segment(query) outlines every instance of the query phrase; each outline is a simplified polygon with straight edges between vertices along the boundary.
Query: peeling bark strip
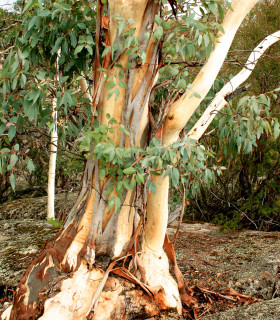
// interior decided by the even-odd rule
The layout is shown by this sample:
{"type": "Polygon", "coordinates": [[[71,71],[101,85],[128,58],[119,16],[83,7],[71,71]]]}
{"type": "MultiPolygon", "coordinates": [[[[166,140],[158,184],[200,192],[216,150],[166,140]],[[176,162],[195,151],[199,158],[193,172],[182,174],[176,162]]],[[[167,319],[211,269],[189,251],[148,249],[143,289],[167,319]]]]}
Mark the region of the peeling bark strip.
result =
{"type": "Polygon", "coordinates": [[[59,274],[63,276],[64,271],[57,269],[64,256],[65,250],[71,243],[78,230],[72,224],[68,226],[66,235],[62,236],[63,228],[52,241],[48,243],[46,247],[39,255],[36,259],[34,259],[26,271],[17,288],[13,303],[13,308],[11,312],[10,320],[15,320],[38,319],[38,316],[42,314],[44,300],[45,300],[49,297],[40,297],[40,294],[43,289],[47,288],[49,283],[58,278],[59,274]]]}
{"type": "MultiPolygon", "coordinates": [[[[92,319],[110,319],[111,311],[98,309],[97,302],[113,264],[107,273],[96,267],[96,261],[102,255],[109,255],[104,261],[119,257],[117,264],[124,257],[123,265],[117,265],[115,272],[134,281],[153,294],[163,309],[174,308],[181,314],[182,308],[178,287],[182,290],[183,280],[177,265],[174,249],[165,235],[168,221],[168,197],[169,177],[151,175],[151,180],[157,185],[156,193],[149,193],[146,200],[145,195],[141,194],[143,212],[139,223],[135,205],[139,199],[139,190],[128,191],[124,193],[119,212],[107,208],[107,199],[115,193],[107,196],[106,192],[111,178],[106,176],[102,182],[99,177],[99,162],[89,155],[84,171],[80,193],[64,227],[31,264],[20,282],[15,295],[10,320],[26,320],[30,319],[53,320],[55,316],[60,320],[83,320],[91,316],[91,309],[96,309],[92,319]],[[163,249],[164,242],[170,260],[174,265],[178,283],[170,276],[168,259],[163,249]],[[142,227],[141,223],[146,214],[147,220],[142,227]]],[[[144,133],[148,123],[149,115],[148,104],[153,86],[157,80],[159,44],[152,36],[155,16],[159,11],[159,4],[152,0],[107,0],[108,17],[104,16],[104,4],[98,0],[94,86],[93,97],[88,90],[85,79],[81,79],[80,84],[82,93],[92,101],[93,108],[100,107],[99,123],[108,124],[107,114],[116,119],[118,123],[113,126],[114,134],[109,134],[108,139],[121,146],[142,146],[148,141],[144,133]],[[101,60],[99,53],[102,33],[107,47],[119,41],[116,14],[122,15],[127,21],[130,17],[136,22],[132,26],[135,30],[134,36],[139,38],[142,50],[146,52],[146,62],[142,66],[123,52],[117,52],[112,61],[110,52],[101,60]],[[120,94],[116,100],[114,96],[108,99],[108,77],[119,78],[120,64],[125,70],[127,62],[131,62],[133,67],[125,72],[126,89],[117,86],[120,94]],[[118,129],[122,123],[130,132],[129,139],[118,129]],[[106,67],[107,81],[102,81],[104,73],[97,70],[101,66],[106,67]],[[148,32],[149,36],[144,41],[142,36],[148,32]]],[[[220,34],[214,50],[194,81],[193,88],[176,101],[177,93],[172,93],[172,99],[167,109],[162,112],[156,133],[162,137],[162,142],[169,146],[178,139],[180,132],[210,89],[223,63],[235,34],[245,16],[258,1],[254,0],[236,0],[232,2],[233,11],[229,10],[222,25],[226,33],[220,34]],[[191,97],[196,91],[201,98],[191,97]]],[[[202,116],[203,125],[192,131],[197,133],[201,127],[206,128],[209,124],[209,109],[213,118],[217,105],[215,101],[209,107],[207,116],[202,116]]],[[[218,94],[219,102],[224,103],[224,97],[240,84],[239,80],[232,86],[232,80],[228,91],[227,86],[218,94]]],[[[258,50],[277,41],[279,37],[279,32],[266,40],[258,50]]],[[[255,53],[247,67],[252,69],[261,54],[255,53]]],[[[239,78],[245,80],[246,69],[239,78]]],[[[88,153],[92,154],[94,145],[88,153]]],[[[123,291],[119,290],[117,296],[123,291]]]]}

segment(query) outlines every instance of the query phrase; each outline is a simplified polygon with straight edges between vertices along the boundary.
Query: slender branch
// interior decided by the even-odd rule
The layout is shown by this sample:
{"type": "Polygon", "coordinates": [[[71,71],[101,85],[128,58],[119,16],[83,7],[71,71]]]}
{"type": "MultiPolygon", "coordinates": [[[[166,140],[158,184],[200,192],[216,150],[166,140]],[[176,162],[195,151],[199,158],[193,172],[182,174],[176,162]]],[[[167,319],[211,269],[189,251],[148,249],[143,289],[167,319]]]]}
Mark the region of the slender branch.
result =
{"type": "Polygon", "coordinates": [[[243,69],[216,94],[216,96],[192,129],[188,132],[188,137],[197,140],[199,140],[206,130],[218,112],[225,106],[236,90],[243,82],[247,80],[250,75],[255,67],[258,61],[263,54],[269,47],[275,43],[280,40],[280,31],[278,31],[266,37],[253,51],[249,57],[243,69]]]}
{"type": "Polygon", "coordinates": [[[251,84],[247,84],[237,89],[231,93],[225,96],[224,99],[228,102],[238,95],[246,91],[247,91],[251,84]]]}
{"type": "Polygon", "coordinates": [[[2,51],[0,51],[0,55],[4,54],[12,48],[15,46],[13,45],[11,46],[6,49],[2,51]]]}
{"type": "Polygon", "coordinates": [[[89,89],[85,78],[83,76],[79,81],[79,82],[81,89],[82,92],[84,97],[88,99],[92,102],[92,98],[89,92],[89,89]]]}

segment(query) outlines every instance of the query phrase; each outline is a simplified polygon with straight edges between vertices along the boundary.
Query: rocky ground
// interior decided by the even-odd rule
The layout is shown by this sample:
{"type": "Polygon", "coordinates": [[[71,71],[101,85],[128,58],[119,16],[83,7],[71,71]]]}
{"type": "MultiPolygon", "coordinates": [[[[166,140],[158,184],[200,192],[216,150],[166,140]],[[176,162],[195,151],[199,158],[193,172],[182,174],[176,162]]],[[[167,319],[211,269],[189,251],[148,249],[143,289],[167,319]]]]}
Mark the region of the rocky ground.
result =
{"type": "MultiPolygon", "coordinates": [[[[280,252],[280,232],[262,232],[245,230],[236,232],[220,233],[219,227],[208,224],[194,223],[196,224],[183,223],[176,245],[178,263],[185,277],[188,297],[193,297],[192,308],[185,307],[185,319],[220,320],[240,319],[249,320],[280,320],[280,314],[280,286],[279,282],[280,252]]],[[[47,223],[44,219],[46,215],[46,197],[39,198],[18,200],[0,206],[0,303],[0,309],[8,305],[14,289],[28,264],[32,259],[43,247],[45,242],[51,239],[57,231],[55,227],[47,223]]],[[[72,207],[76,194],[61,194],[57,196],[56,207],[61,216],[72,207]]],[[[171,240],[176,230],[176,223],[173,223],[168,232],[171,240]]],[[[169,314],[160,316],[163,319],[173,319],[178,318],[169,314]]]]}
{"type": "MultiPolygon", "coordinates": [[[[184,223],[181,228],[176,247],[178,263],[194,296],[198,294],[199,288],[209,290],[210,292],[203,292],[199,295],[206,294],[205,299],[197,299],[202,302],[205,315],[202,320],[214,320],[249,319],[254,320],[263,319],[280,320],[280,307],[279,303],[280,291],[279,275],[280,257],[280,232],[265,232],[244,230],[236,232],[220,233],[218,227],[208,224],[188,224],[184,223]],[[222,292],[226,299],[217,299],[216,295],[222,292]],[[257,302],[244,307],[240,307],[253,301],[257,302]],[[231,298],[238,298],[240,301],[231,301],[231,298]],[[214,311],[220,311],[212,315],[206,315],[214,311]],[[236,296],[235,291],[241,295],[236,296]],[[229,311],[221,312],[229,308],[229,311]]],[[[175,229],[170,228],[169,232],[171,239],[175,229]]]]}

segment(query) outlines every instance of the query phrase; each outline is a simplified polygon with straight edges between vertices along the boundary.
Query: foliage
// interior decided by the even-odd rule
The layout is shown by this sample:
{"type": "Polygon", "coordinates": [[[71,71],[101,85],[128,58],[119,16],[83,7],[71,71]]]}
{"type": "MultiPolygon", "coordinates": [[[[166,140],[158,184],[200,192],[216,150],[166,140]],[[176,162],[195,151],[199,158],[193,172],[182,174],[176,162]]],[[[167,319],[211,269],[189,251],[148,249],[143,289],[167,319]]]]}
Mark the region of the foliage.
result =
{"type": "MultiPolygon", "coordinates": [[[[247,97],[243,97],[238,103],[234,101],[217,116],[209,130],[212,134],[203,138],[202,143],[212,147],[216,153],[219,163],[228,168],[216,181],[211,190],[203,189],[201,195],[194,197],[188,210],[189,216],[221,224],[226,228],[232,229],[244,227],[272,230],[279,228],[279,221],[277,213],[280,209],[277,197],[279,178],[279,121],[279,76],[277,71],[279,67],[279,61],[278,57],[279,45],[277,43],[269,49],[264,58],[259,61],[250,78],[250,90],[256,98],[251,99],[251,108],[246,101],[247,97]],[[258,108],[256,99],[264,99],[264,108],[259,108],[261,114],[257,114],[254,110],[258,108]],[[229,120],[229,115],[234,117],[229,120]],[[251,152],[243,154],[247,150],[251,152]]],[[[239,71],[247,60],[248,50],[252,50],[261,39],[265,38],[267,34],[272,33],[278,28],[277,22],[279,10],[279,1],[273,1],[263,0],[258,3],[244,21],[239,30],[228,55],[228,63],[222,72],[222,77],[217,80],[206,100],[211,99],[214,95],[232,75],[239,71]],[[258,16],[258,23],[254,20],[258,16]]],[[[206,106],[204,101],[202,109],[206,106]]]]}
{"type": "MultiPolygon", "coordinates": [[[[57,99],[59,146],[62,150],[58,163],[65,176],[70,176],[73,168],[81,171],[85,153],[89,157],[90,145],[94,142],[93,158],[98,161],[100,180],[110,177],[107,193],[115,192],[108,202],[109,208],[120,209],[123,193],[140,185],[153,193],[157,187],[149,178],[151,173],[169,176],[173,190],[170,201],[171,207],[181,201],[182,185],[186,187],[186,199],[192,203],[207,203],[206,190],[213,190],[216,175],[218,180],[217,188],[237,181],[227,180],[234,158],[236,170],[245,170],[244,159],[249,159],[259,147],[261,139],[279,138],[279,122],[271,113],[278,98],[276,91],[270,92],[255,90],[255,95],[243,96],[238,102],[235,98],[216,118],[204,139],[199,144],[185,138],[183,132],[181,139],[168,148],[155,138],[151,128],[151,138],[145,148],[127,148],[116,145],[109,137],[116,134],[113,124],[117,121],[107,114],[109,125],[100,125],[97,119],[99,106],[94,106],[79,91],[79,80],[84,76],[90,91],[92,82],[89,78],[95,67],[96,59],[103,60],[110,55],[110,66],[98,68],[109,92],[107,98],[113,96],[117,99],[121,89],[127,88],[125,80],[127,70],[146,64],[146,54],[142,45],[150,36],[159,43],[160,59],[158,67],[159,82],[167,85],[153,88],[150,110],[157,126],[162,122],[163,110],[168,107],[168,103],[189,91],[199,99],[198,93],[192,91],[191,83],[200,67],[213,50],[217,33],[223,31],[220,24],[223,18],[225,6],[230,8],[230,2],[215,0],[202,1],[198,11],[197,1],[176,1],[176,8],[164,7],[155,18],[155,23],[141,39],[134,35],[133,19],[126,19],[120,15],[114,16],[117,23],[117,41],[108,45],[103,37],[96,44],[96,1],[71,1],[54,0],[46,2],[29,0],[17,18],[22,21],[8,36],[14,47],[7,51],[0,76],[1,84],[0,135],[4,136],[0,143],[0,173],[9,172],[10,185],[15,189],[15,172],[18,165],[35,176],[42,175],[46,155],[41,159],[36,158],[35,150],[17,137],[33,132],[39,133],[39,139],[46,139],[46,149],[54,124],[51,114],[51,103],[53,98],[57,99]],[[126,65],[118,64],[118,76],[110,75],[110,69],[123,51],[128,58],[126,65]],[[57,59],[60,76],[59,82],[55,77],[57,70],[55,63],[57,59]],[[199,191],[203,200],[197,201],[199,191]],[[79,152],[73,148],[79,143],[79,152]]],[[[203,111],[235,69],[231,66],[223,71],[223,76],[217,80],[186,128],[186,133],[200,116],[203,111]]],[[[119,130],[129,137],[126,126],[121,126],[119,130]]],[[[251,204],[251,209],[256,207],[257,196],[251,204]]],[[[107,12],[106,1],[103,1],[105,15],[107,12]]],[[[273,82],[271,91],[276,87],[273,82]]]]}
{"type": "Polygon", "coordinates": [[[93,43],[92,36],[95,21],[94,17],[95,12],[89,8],[83,9],[81,5],[73,2],[72,6],[63,2],[48,2],[47,7],[40,2],[29,1],[23,11],[22,29],[20,35],[16,38],[14,48],[9,53],[5,59],[1,76],[2,89],[1,102],[1,114],[0,135],[7,133],[1,145],[0,172],[7,170],[11,172],[10,177],[11,186],[15,189],[15,177],[14,172],[17,162],[25,162],[27,170],[31,173],[35,170],[33,160],[30,156],[30,147],[25,147],[21,144],[15,143],[16,135],[21,135],[25,132],[33,129],[41,134],[42,138],[46,138],[51,131],[53,126],[51,115],[51,100],[54,96],[58,99],[60,124],[58,128],[59,136],[62,145],[72,141],[78,136],[83,128],[89,124],[83,119],[92,117],[90,109],[87,108],[88,100],[82,97],[80,93],[75,92],[78,77],[73,74],[89,68],[85,62],[91,63],[92,47],[93,43]],[[63,76],[58,84],[54,77],[56,71],[54,64],[59,49],[60,51],[59,65],[63,76]],[[83,44],[88,51],[75,51],[78,43],[83,44]],[[70,38],[68,35],[71,29],[70,38]],[[85,37],[85,33],[90,35],[85,37]]]}
{"type": "Polygon", "coordinates": [[[52,225],[56,228],[61,229],[63,225],[63,221],[60,221],[54,218],[47,218],[47,223],[51,224],[52,225]]]}
{"type": "MultiPolygon", "coordinates": [[[[136,185],[145,185],[148,192],[156,193],[156,185],[149,178],[150,174],[169,176],[172,185],[175,189],[180,185],[185,184],[187,189],[186,196],[188,198],[199,192],[199,180],[209,186],[215,179],[215,170],[219,174],[226,168],[217,166],[212,168],[208,168],[204,165],[208,157],[213,157],[212,152],[207,152],[203,146],[198,144],[193,140],[185,138],[176,142],[170,147],[161,144],[160,140],[155,138],[150,141],[150,145],[145,149],[134,147],[126,148],[118,146],[112,141],[108,139],[108,133],[114,134],[114,130],[111,126],[117,121],[112,117],[109,122],[109,126],[105,125],[101,125],[95,120],[94,130],[87,132],[85,137],[82,138],[80,148],[84,151],[90,152],[92,142],[95,147],[88,155],[98,160],[99,168],[99,176],[102,181],[106,177],[110,177],[111,182],[108,187],[106,194],[111,194],[114,189],[116,195],[110,197],[108,204],[110,209],[113,205],[116,211],[120,209],[123,194],[124,190],[133,190],[136,185]]],[[[119,129],[129,135],[129,132],[121,125],[119,129]]]]}

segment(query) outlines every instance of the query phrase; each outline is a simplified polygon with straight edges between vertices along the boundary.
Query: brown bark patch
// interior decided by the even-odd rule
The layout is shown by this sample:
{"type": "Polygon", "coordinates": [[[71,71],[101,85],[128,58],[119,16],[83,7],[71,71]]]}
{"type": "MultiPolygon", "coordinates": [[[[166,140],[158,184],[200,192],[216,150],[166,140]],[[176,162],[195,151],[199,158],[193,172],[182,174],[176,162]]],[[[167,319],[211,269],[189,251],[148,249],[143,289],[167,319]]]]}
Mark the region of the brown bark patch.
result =
{"type": "MultiPolygon", "coordinates": [[[[76,233],[77,229],[76,225],[73,223],[68,226],[66,230],[61,229],[52,241],[47,244],[44,250],[40,253],[38,257],[33,260],[27,269],[18,286],[14,298],[12,311],[10,320],[19,320],[36,319],[42,312],[43,301],[39,301],[40,292],[45,289],[50,281],[58,276],[60,272],[59,265],[63,259],[65,253],[76,233]],[[51,259],[53,261],[50,266],[51,259]]],[[[67,272],[67,266],[66,270],[62,270],[67,272]]]]}

